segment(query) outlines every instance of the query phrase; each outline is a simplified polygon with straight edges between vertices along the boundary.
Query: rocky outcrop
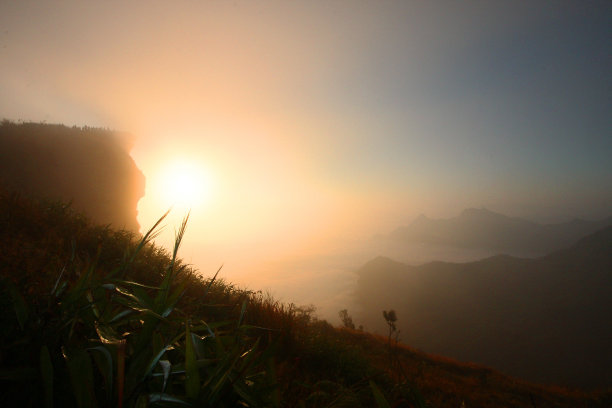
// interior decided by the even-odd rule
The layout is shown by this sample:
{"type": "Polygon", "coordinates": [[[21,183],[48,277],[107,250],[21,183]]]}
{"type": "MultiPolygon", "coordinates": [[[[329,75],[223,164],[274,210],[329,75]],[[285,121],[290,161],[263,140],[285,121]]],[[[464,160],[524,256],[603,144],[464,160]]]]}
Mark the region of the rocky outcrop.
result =
{"type": "Polygon", "coordinates": [[[108,224],[117,229],[139,230],[137,219],[137,203],[144,194],[145,178],[128,153],[129,147],[127,135],[107,130],[35,123],[15,123],[4,121],[0,126],[0,184],[3,188],[31,196],[71,202],[74,209],[87,215],[96,223],[108,224]]]}

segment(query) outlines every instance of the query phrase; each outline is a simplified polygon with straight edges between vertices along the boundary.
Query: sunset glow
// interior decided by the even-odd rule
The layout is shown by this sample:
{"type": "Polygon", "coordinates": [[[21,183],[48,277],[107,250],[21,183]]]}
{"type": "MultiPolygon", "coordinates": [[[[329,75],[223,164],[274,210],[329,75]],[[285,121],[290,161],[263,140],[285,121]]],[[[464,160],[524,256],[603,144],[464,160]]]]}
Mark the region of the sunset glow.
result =
{"type": "Polygon", "coordinates": [[[199,163],[194,161],[182,160],[176,160],[163,167],[160,171],[159,180],[155,187],[160,190],[156,193],[163,201],[164,204],[181,208],[190,208],[205,206],[211,198],[212,190],[212,181],[210,176],[199,163]]]}
{"type": "MultiPolygon", "coordinates": [[[[147,181],[134,213],[144,233],[170,208],[165,230],[155,240],[162,246],[172,245],[175,226],[191,211],[181,255],[205,276],[224,264],[223,278],[255,288],[276,290],[279,297],[298,303],[318,303],[327,293],[301,290],[299,282],[352,270],[376,255],[410,255],[409,264],[426,260],[421,251],[373,246],[368,239],[410,224],[422,214],[435,219],[453,218],[468,208],[484,208],[501,214],[545,223],[608,217],[612,202],[612,131],[609,3],[587,6],[579,2],[491,2],[345,1],[322,2],[273,0],[225,2],[37,2],[25,1],[0,3],[0,118],[112,129],[131,134],[122,145],[147,181]]],[[[337,310],[330,306],[329,314],[336,319],[337,310]]]]}

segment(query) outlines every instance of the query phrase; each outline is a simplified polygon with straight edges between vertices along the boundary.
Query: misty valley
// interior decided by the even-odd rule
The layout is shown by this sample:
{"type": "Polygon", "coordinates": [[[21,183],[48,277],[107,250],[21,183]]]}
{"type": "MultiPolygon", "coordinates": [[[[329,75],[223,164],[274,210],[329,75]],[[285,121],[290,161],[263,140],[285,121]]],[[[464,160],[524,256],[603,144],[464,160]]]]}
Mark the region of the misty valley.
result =
{"type": "Polygon", "coordinates": [[[455,218],[435,220],[420,216],[411,224],[384,235],[375,236],[342,260],[346,261],[344,270],[326,271],[330,293],[318,288],[318,297],[335,300],[322,303],[324,315],[331,321],[337,310],[348,308],[356,325],[381,334],[388,330],[381,311],[393,309],[397,312],[402,341],[421,350],[494,367],[508,374],[536,382],[588,388],[607,387],[611,381],[612,353],[609,346],[612,336],[612,274],[612,218],[596,221],[575,220],[553,224],[540,224],[522,219],[509,217],[483,209],[467,209],[455,218]],[[372,258],[355,267],[345,266],[368,253],[372,258]],[[335,275],[345,280],[334,282],[331,277],[335,275]]]}

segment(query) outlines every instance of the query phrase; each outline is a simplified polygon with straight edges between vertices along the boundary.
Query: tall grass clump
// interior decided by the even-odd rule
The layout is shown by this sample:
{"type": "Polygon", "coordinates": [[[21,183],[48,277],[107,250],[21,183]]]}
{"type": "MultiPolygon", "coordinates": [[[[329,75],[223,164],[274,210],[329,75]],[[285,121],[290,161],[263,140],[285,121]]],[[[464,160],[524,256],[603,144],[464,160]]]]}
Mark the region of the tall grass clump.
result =
{"type": "Polygon", "coordinates": [[[11,339],[3,344],[1,381],[12,383],[3,394],[4,401],[21,401],[24,406],[130,407],[153,406],[274,406],[274,378],[268,374],[266,353],[258,349],[258,341],[251,336],[243,318],[247,303],[243,303],[241,315],[238,320],[211,322],[184,312],[176,305],[185,291],[186,281],[177,282],[176,276],[185,270],[176,257],[185,232],[187,216],[177,232],[174,247],[159,284],[151,285],[129,280],[130,270],[141,252],[155,235],[164,215],[121,259],[112,269],[103,270],[100,265],[101,247],[93,258],[78,259],[75,247],[67,262],[57,270],[56,280],[46,293],[38,293],[32,302],[7,275],[1,278],[4,303],[10,298],[14,312],[14,321],[5,321],[5,336],[11,339]]]}

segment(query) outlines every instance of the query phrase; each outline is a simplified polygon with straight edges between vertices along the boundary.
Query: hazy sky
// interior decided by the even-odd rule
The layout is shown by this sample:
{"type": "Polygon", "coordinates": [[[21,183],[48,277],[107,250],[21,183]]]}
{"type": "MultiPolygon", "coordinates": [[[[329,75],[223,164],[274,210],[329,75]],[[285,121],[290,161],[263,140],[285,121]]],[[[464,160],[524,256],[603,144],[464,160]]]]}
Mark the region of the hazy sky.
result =
{"type": "Polygon", "coordinates": [[[316,247],[341,231],[347,237],[387,232],[422,212],[432,217],[454,216],[466,207],[485,207],[512,215],[553,219],[572,216],[602,218],[612,211],[612,9],[611,1],[286,1],[50,2],[0,1],[0,117],[56,123],[102,126],[130,131],[137,137],[132,154],[147,178],[147,196],[140,202],[140,224],[149,225],[166,207],[160,182],[167,161],[190,160],[200,163],[212,185],[204,204],[193,209],[192,241],[210,246],[190,250],[217,252],[213,262],[225,262],[245,248],[279,253],[316,247]]]}

